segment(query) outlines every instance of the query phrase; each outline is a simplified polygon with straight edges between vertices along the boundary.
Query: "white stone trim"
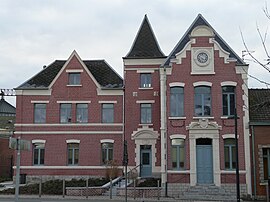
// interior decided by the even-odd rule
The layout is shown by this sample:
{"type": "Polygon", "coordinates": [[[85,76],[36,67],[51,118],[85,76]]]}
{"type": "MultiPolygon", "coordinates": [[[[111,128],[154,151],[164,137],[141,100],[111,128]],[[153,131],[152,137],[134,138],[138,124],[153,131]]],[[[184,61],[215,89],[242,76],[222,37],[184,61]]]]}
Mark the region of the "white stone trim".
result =
{"type": "Polygon", "coordinates": [[[227,64],[231,61],[232,61],[231,58],[229,58],[230,53],[224,50],[220,45],[214,38],[210,38],[209,41],[209,43],[213,43],[214,45],[214,50],[218,50],[219,56],[221,59],[223,56],[224,60],[224,63],[227,64]]]}
{"type": "MultiPolygon", "coordinates": [[[[221,173],[224,174],[236,174],[236,171],[234,170],[221,170],[221,173]]],[[[248,172],[245,170],[239,170],[239,173],[241,174],[245,174],[248,172]]]]}
{"type": "Polygon", "coordinates": [[[75,103],[75,104],[79,103],[84,104],[88,104],[92,102],[88,100],[89,101],[57,101],[58,104],[71,104],[75,103]]]}
{"type": "Polygon", "coordinates": [[[192,122],[186,127],[189,131],[190,157],[190,185],[194,187],[197,183],[196,161],[196,139],[201,138],[208,138],[212,139],[212,143],[213,165],[213,174],[214,184],[217,186],[221,186],[220,164],[220,160],[219,139],[219,130],[221,130],[221,126],[220,126],[215,122],[208,122],[208,120],[202,121],[197,122],[192,122]]]}
{"type": "Polygon", "coordinates": [[[206,36],[214,37],[214,33],[212,29],[209,27],[204,25],[200,25],[196,27],[192,30],[192,31],[190,35],[191,37],[195,37],[206,36]]]}
{"type": "Polygon", "coordinates": [[[123,96],[124,94],[124,93],[122,89],[102,89],[98,88],[96,89],[97,91],[97,95],[108,95],[123,96]]]}
{"type": "MultiPolygon", "coordinates": [[[[77,166],[71,165],[73,166],[20,166],[21,169],[32,169],[36,170],[47,169],[73,169],[71,170],[76,169],[91,169],[89,170],[94,169],[108,169],[108,167],[106,166],[77,166]]],[[[124,168],[122,166],[121,166],[116,167],[120,169],[124,168]]],[[[16,166],[13,166],[13,169],[16,169],[16,166]]]]}
{"type": "Polygon", "coordinates": [[[133,132],[131,135],[131,139],[134,140],[135,140],[135,159],[136,165],[139,165],[140,163],[140,146],[143,145],[151,145],[151,149],[152,159],[151,164],[152,162],[152,172],[156,170],[157,170],[155,164],[157,160],[157,155],[158,155],[156,147],[157,140],[159,136],[157,131],[154,131],[153,128],[148,128],[148,126],[143,126],[143,128],[138,128],[137,131],[133,131],[133,132]]]}
{"type": "Polygon", "coordinates": [[[51,91],[53,90],[49,89],[39,90],[33,89],[27,89],[23,90],[15,90],[17,96],[18,95],[51,95],[51,91]]]}
{"type": "MultiPolygon", "coordinates": [[[[126,59],[123,59],[124,66],[133,65],[161,65],[164,61],[166,58],[150,59],[130,59],[124,58],[126,59]]],[[[127,70],[129,69],[125,67],[125,70],[127,70]]]]}
{"type": "Polygon", "coordinates": [[[221,136],[223,137],[221,138],[226,139],[230,139],[228,138],[232,139],[235,139],[235,134],[225,134],[221,136]]]}
{"type": "Polygon", "coordinates": [[[44,134],[48,135],[63,134],[77,134],[94,135],[103,134],[107,134],[122,135],[123,133],[123,131],[79,131],[75,130],[77,131],[15,131],[14,134],[19,134],[17,135],[24,134],[31,134],[40,135],[44,134]]]}
{"type": "Polygon", "coordinates": [[[154,73],[155,70],[153,69],[144,68],[142,69],[137,69],[137,73],[154,73]]]}
{"type": "Polygon", "coordinates": [[[37,104],[36,103],[44,104],[48,104],[50,102],[47,100],[31,100],[31,103],[37,104]]]}
{"type": "Polygon", "coordinates": [[[184,87],[185,85],[185,83],[179,82],[173,82],[168,84],[170,85],[168,86],[173,87],[184,87]]]}
{"type": "Polygon", "coordinates": [[[112,143],[116,142],[112,139],[104,139],[100,140],[100,143],[112,143]]]}
{"type": "Polygon", "coordinates": [[[82,84],[68,84],[65,86],[70,87],[82,87],[82,84]]]}
{"type": "Polygon", "coordinates": [[[186,135],[178,134],[172,134],[174,135],[170,135],[170,139],[186,139],[186,135]]]}
{"type": "Polygon", "coordinates": [[[195,43],[195,39],[191,39],[184,47],[181,51],[175,54],[176,58],[175,59],[171,59],[170,63],[182,64],[182,59],[185,58],[186,58],[186,52],[189,50],[191,50],[191,44],[195,43]]]}
{"type": "Polygon", "coordinates": [[[40,143],[45,144],[46,142],[46,140],[37,139],[33,139],[32,142],[32,144],[40,143]]]}
{"type": "Polygon", "coordinates": [[[116,101],[98,101],[99,104],[116,104],[118,102],[116,101]]]}
{"type": "Polygon", "coordinates": [[[142,104],[147,103],[145,104],[149,103],[153,103],[151,104],[155,103],[155,100],[138,100],[135,102],[139,104],[144,103],[142,104]]]}
{"type": "Polygon", "coordinates": [[[190,170],[168,170],[167,173],[176,174],[189,174],[190,172],[190,170]]]}
{"type": "Polygon", "coordinates": [[[75,139],[70,139],[66,140],[66,142],[67,144],[72,143],[78,143],[79,145],[80,141],[81,140],[75,139]]]}
{"type": "Polygon", "coordinates": [[[207,86],[212,87],[212,83],[211,82],[203,81],[197,81],[199,82],[194,82],[193,85],[194,87],[201,86],[207,86]]]}
{"type": "Polygon", "coordinates": [[[223,81],[225,82],[221,82],[221,86],[237,86],[237,82],[231,81],[223,81]]]}
{"type": "Polygon", "coordinates": [[[185,117],[168,117],[169,120],[185,120],[187,118],[185,117]]]}
{"type": "Polygon", "coordinates": [[[79,73],[83,72],[83,69],[66,69],[66,72],[71,73],[79,73]]]}
{"type": "Polygon", "coordinates": [[[86,126],[98,126],[102,127],[107,126],[123,126],[123,123],[66,123],[68,124],[64,123],[60,124],[61,123],[57,124],[48,124],[44,123],[46,124],[13,124],[17,127],[30,127],[28,126],[37,127],[49,127],[54,126],[65,127],[69,126],[76,127],[81,126],[79,127],[86,126]]]}

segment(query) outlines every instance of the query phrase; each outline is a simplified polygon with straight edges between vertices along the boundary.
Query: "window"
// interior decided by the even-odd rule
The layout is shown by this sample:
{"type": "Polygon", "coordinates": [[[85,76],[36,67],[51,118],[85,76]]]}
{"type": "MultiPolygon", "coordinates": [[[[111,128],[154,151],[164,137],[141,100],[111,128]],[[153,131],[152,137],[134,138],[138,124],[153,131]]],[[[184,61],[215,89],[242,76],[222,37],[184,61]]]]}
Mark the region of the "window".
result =
{"type": "Polygon", "coordinates": [[[68,143],[68,165],[78,165],[79,157],[79,144],[77,143],[68,143]]]}
{"type": "Polygon", "coordinates": [[[114,121],[114,104],[102,104],[102,123],[113,123],[114,121]]]}
{"type": "Polygon", "coordinates": [[[102,163],[105,164],[109,164],[113,159],[113,143],[109,143],[105,142],[106,143],[102,143],[102,163]]]}
{"type": "Polygon", "coordinates": [[[225,159],[224,157],[225,161],[225,169],[232,170],[236,168],[236,154],[235,139],[229,138],[224,140],[224,153],[225,159]]]}
{"type": "Polygon", "coordinates": [[[151,73],[144,73],[140,74],[140,87],[143,88],[150,88],[152,86],[151,83],[151,73]]]}
{"type": "Polygon", "coordinates": [[[81,83],[81,74],[79,73],[69,73],[69,79],[68,84],[71,85],[80,85],[81,83]]]}
{"type": "Polygon", "coordinates": [[[195,87],[195,116],[210,116],[211,114],[211,88],[207,86],[198,86],[200,87],[195,87]]]}
{"type": "Polygon", "coordinates": [[[223,86],[222,88],[222,92],[223,108],[223,115],[228,116],[234,115],[235,99],[235,87],[233,86],[223,86]]]}
{"type": "Polygon", "coordinates": [[[264,176],[264,180],[266,180],[270,179],[270,148],[263,148],[263,164],[264,176]]]}
{"type": "Polygon", "coordinates": [[[175,139],[172,139],[172,143],[171,141],[172,147],[172,158],[171,156],[172,162],[172,168],[176,170],[182,170],[184,169],[185,155],[185,144],[184,139],[180,139],[179,138],[175,139]]]}
{"type": "Polygon", "coordinates": [[[76,107],[76,122],[79,123],[87,123],[88,121],[88,104],[77,104],[76,107]]]}
{"type": "Polygon", "coordinates": [[[36,165],[44,165],[44,156],[45,150],[44,152],[45,144],[43,143],[37,143],[33,144],[33,164],[36,165]]]}
{"type": "Polygon", "coordinates": [[[69,104],[60,104],[60,122],[63,123],[70,123],[71,121],[71,106],[73,105],[69,104]]]}
{"type": "Polygon", "coordinates": [[[143,124],[147,124],[152,123],[152,104],[141,104],[141,123],[143,124]]]}
{"type": "Polygon", "coordinates": [[[175,117],[179,117],[184,115],[184,88],[182,87],[171,87],[170,90],[170,116],[175,117]]]}
{"type": "Polygon", "coordinates": [[[41,103],[39,104],[34,104],[34,123],[45,123],[46,121],[46,104],[41,103]]]}

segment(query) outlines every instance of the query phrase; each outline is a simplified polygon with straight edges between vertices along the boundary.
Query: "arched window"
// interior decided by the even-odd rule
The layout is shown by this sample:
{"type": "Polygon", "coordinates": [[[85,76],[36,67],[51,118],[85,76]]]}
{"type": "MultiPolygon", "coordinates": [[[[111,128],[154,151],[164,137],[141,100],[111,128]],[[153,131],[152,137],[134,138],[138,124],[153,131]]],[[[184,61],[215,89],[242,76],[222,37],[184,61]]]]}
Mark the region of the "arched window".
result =
{"type": "Polygon", "coordinates": [[[170,116],[173,117],[180,117],[184,115],[184,88],[182,87],[171,87],[170,90],[170,116]]]}
{"type": "Polygon", "coordinates": [[[211,87],[207,86],[197,86],[199,87],[195,87],[195,116],[210,116],[211,114],[211,87]]]}
{"type": "Polygon", "coordinates": [[[176,170],[183,170],[185,165],[185,143],[184,139],[176,138],[171,140],[172,150],[171,158],[172,160],[172,168],[176,170]]]}

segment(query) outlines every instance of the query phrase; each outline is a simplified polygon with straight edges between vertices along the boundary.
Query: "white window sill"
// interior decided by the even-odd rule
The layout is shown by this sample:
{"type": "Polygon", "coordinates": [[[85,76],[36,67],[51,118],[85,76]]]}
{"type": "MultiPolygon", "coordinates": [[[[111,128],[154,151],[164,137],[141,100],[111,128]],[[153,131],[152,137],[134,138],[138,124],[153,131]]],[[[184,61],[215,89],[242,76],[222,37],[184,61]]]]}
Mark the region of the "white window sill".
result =
{"type": "Polygon", "coordinates": [[[140,126],[153,126],[153,124],[151,123],[144,123],[142,124],[142,123],[138,125],[140,126]]]}
{"type": "Polygon", "coordinates": [[[170,173],[175,174],[186,174],[190,173],[190,170],[169,170],[166,172],[170,173]]]}
{"type": "Polygon", "coordinates": [[[185,120],[187,118],[185,117],[169,117],[169,120],[185,120]]]}
{"type": "Polygon", "coordinates": [[[214,119],[214,117],[207,117],[201,116],[203,117],[193,117],[193,119],[214,119]]]}
{"type": "Polygon", "coordinates": [[[65,86],[70,87],[81,87],[82,85],[81,84],[75,85],[69,85],[69,84],[65,86]]]}
{"type": "Polygon", "coordinates": [[[152,90],[154,88],[152,87],[140,87],[139,90],[152,90]]]}

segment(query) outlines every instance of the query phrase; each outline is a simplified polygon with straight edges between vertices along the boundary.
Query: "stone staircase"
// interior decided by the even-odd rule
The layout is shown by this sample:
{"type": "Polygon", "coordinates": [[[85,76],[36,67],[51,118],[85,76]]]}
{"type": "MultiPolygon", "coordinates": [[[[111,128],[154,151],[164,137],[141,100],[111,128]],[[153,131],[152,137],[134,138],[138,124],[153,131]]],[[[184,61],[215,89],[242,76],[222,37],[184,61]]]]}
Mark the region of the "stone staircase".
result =
{"type": "Polygon", "coordinates": [[[183,192],[183,195],[178,197],[181,199],[190,200],[200,200],[219,201],[234,201],[236,200],[236,196],[231,195],[230,193],[226,193],[226,192],[223,188],[215,186],[216,185],[195,185],[197,186],[192,186],[187,189],[187,191],[183,192]]]}

